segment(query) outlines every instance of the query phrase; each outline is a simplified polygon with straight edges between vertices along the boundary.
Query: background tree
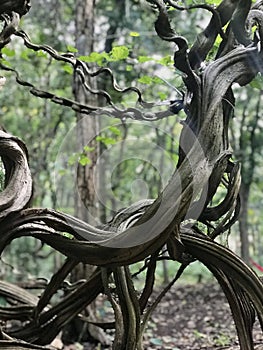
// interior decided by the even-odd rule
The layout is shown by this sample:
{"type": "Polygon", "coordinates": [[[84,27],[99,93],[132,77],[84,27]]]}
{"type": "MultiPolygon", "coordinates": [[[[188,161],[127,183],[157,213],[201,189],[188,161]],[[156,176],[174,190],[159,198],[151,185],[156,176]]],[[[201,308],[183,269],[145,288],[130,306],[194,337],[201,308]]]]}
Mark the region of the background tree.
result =
{"type": "Polygon", "coordinates": [[[234,122],[233,128],[239,127],[239,132],[232,130],[233,145],[237,159],[242,161],[241,172],[241,186],[240,190],[241,210],[239,218],[239,227],[241,243],[241,257],[248,263],[250,262],[249,243],[249,221],[248,217],[249,199],[252,184],[255,180],[255,176],[256,168],[259,162],[261,147],[261,142],[260,109],[262,94],[262,90],[250,87],[246,89],[242,98],[241,95],[238,104],[238,109],[237,116],[238,120],[234,122]],[[246,104],[249,99],[250,103],[246,104]]]}

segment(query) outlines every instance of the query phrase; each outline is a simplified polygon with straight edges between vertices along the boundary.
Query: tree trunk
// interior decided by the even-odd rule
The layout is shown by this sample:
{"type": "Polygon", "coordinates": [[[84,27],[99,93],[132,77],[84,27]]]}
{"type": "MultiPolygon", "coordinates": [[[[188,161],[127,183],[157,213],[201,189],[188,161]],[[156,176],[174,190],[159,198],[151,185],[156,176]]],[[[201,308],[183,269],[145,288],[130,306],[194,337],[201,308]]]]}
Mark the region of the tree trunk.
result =
{"type": "Polygon", "coordinates": [[[248,209],[249,191],[250,187],[243,183],[241,183],[240,194],[241,203],[241,207],[239,221],[239,225],[241,244],[241,256],[243,260],[247,263],[249,263],[249,248],[248,227],[248,209]]]}
{"type": "MultiPolygon", "coordinates": [[[[90,161],[86,166],[78,164],[77,175],[77,182],[75,198],[75,216],[95,226],[99,215],[96,193],[98,182],[95,172],[96,163],[99,152],[99,148],[98,143],[95,139],[98,131],[98,121],[93,115],[89,116],[77,113],[76,118],[76,140],[78,152],[83,152],[85,146],[94,149],[86,154],[90,161]]],[[[93,50],[94,16],[94,0],[76,0],[75,17],[75,24],[76,38],[75,45],[79,55],[89,55],[93,50]]],[[[79,342],[88,338],[92,338],[98,340],[102,343],[106,343],[105,335],[99,328],[76,319],[72,323],[67,331],[71,338],[71,342],[74,340],[79,342]]],[[[83,104],[94,105],[98,105],[98,100],[96,95],[90,94],[84,88],[76,75],[73,88],[74,96],[77,101],[83,104]]],[[[94,266],[90,265],[80,264],[72,271],[71,277],[71,281],[75,282],[81,279],[88,279],[94,270],[94,266]]],[[[95,310],[95,305],[90,304],[84,314],[92,321],[96,321],[95,310]]],[[[87,77],[87,83],[91,89],[96,89],[96,82],[87,77]]]]}
{"type": "MultiPolygon", "coordinates": [[[[96,162],[99,150],[98,149],[98,143],[95,139],[98,131],[98,122],[94,116],[84,116],[78,113],[77,116],[77,136],[78,148],[80,152],[82,151],[84,146],[88,146],[94,148],[94,151],[87,153],[91,163],[85,166],[78,164],[77,181],[77,191],[75,205],[75,215],[81,219],[94,225],[97,217],[98,217],[98,207],[96,197],[96,193],[97,181],[95,171],[96,162]]],[[[78,0],[76,3],[76,47],[80,55],[87,55],[93,51],[94,16],[94,0],[78,0]]],[[[98,105],[98,100],[95,95],[89,94],[84,89],[77,76],[74,85],[74,91],[75,99],[81,103],[98,105]]],[[[88,83],[92,89],[96,89],[96,82],[89,79],[88,83]]]]}

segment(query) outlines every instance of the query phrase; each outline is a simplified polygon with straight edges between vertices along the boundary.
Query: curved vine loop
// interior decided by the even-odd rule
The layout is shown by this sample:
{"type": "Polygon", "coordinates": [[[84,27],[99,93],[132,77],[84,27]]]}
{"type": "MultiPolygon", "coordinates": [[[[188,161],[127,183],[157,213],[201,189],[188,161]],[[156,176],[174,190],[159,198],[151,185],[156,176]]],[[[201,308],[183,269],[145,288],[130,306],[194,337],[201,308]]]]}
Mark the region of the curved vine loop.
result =
{"type": "Polygon", "coordinates": [[[2,219],[11,213],[21,210],[28,204],[32,194],[32,180],[27,158],[27,151],[23,142],[17,138],[1,130],[0,131],[0,156],[3,162],[5,177],[4,189],[0,193],[0,219],[2,219]]]}

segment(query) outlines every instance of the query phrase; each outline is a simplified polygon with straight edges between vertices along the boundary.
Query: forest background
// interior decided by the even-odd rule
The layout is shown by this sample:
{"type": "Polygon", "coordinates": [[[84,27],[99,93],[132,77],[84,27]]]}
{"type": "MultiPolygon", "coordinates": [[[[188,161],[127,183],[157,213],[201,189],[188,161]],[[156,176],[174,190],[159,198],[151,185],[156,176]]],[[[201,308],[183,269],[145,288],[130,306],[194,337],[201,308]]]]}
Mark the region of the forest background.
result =
{"type": "MultiPolygon", "coordinates": [[[[24,140],[28,147],[30,158],[30,165],[34,181],[34,193],[32,202],[34,206],[47,207],[65,211],[71,214],[76,214],[76,189],[71,187],[77,162],[81,162],[83,166],[90,164],[95,137],[95,147],[100,147],[100,164],[96,170],[99,174],[95,186],[94,204],[98,210],[95,215],[95,221],[104,222],[118,210],[142,199],[155,197],[171,175],[178,158],[178,139],[181,128],[180,119],[184,118],[183,113],[157,122],[134,122],[129,120],[125,123],[104,116],[97,118],[96,135],[89,138],[90,150],[86,154],[70,141],[78,120],[74,112],[65,107],[54,104],[47,100],[33,98],[25,88],[16,84],[14,75],[5,72],[6,84],[1,93],[1,122],[5,129],[24,140]]],[[[120,86],[134,85],[141,88],[147,100],[158,101],[166,107],[168,101],[182,98],[182,82],[179,75],[174,73],[172,58],[172,45],[160,42],[152,26],[156,16],[147,9],[146,3],[142,2],[148,11],[143,11],[138,1],[101,1],[96,2],[94,21],[94,31],[91,35],[93,53],[80,53],[88,61],[100,66],[110,66],[116,73],[120,86]]],[[[231,138],[230,143],[234,150],[235,159],[242,162],[241,200],[243,204],[239,221],[232,227],[230,232],[220,239],[224,241],[247,262],[251,263],[250,259],[263,266],[262,221],[263,182],[261,177],[263,162],[261,149],[263,136],[262,132],[263,124],[261,116],[262,96],[262,82],[260,76],[249,84],[241,93],[237,87],[235,92],[237,101],[235,115],[231,125],[231,138]]],[[[22,19],[22,24],[34,43],[43,42],[62,52],[77,52],[79,43],[76,21],[77,4],[73,1],[63,1],[52,0],[44,2],[37,0],[27,16],[22,19]]],[[[27,80],[55,93],[61,97],[71,96],[73,88],[71,81],[72,69],[69,65],[51,61],[47,54],[40,51],[36,55],[22,45],[21,39],[17,38],[11,44],[3,49],[3,63],[11,67],[19,67],[22,78],[26,75],[27,80]]],[[[29,271],[32,276],[47,277],[59,263],[60,259],[54,251],[50,252],[47,246],[42,247],[32,238],[25,237],[12,244],[2,275],[9,275],[11,280],[23,280],[29,271]],[[45,256],[45,265],[38,259],[30,259],[36,254],[45,256]]],[[[204,29],[209,20],[209,13],[198,10],[186,13],[177,11],[176,16],[177,26],[190,42],[204,29]]],[[[115,102],[129,107],[136,102],[132,95],[121,97],[115,92],[115,102]]],[[[106,79],[98,83],[100,88],[111,88],[106,79]]],[[[199,273],[200,266],[193,266],[193,274],[199,273]]],[[[167,272],[165,266],[165,280],[169,272],[169,262],[167,272]]]]}

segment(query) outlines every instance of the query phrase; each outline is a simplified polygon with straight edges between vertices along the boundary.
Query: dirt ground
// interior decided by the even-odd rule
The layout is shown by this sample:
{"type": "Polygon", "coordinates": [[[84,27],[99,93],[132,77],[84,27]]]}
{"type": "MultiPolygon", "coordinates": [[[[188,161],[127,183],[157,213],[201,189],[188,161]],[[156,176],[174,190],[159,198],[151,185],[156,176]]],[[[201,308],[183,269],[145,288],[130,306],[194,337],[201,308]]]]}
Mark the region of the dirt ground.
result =
{"type": "MultiPolygon", "coordinates": [[[[153,349],[178,350],[210,350],[214,349],[235,350],[239,349],[235,328],[227,301],[218,284],[202,284],[180,287],[174,287],[166,296],[160,304],[153,317],[147,333],[147,339],[145,343],[145,349],[149,350],[153,349]],[[158,342],[162,344],[157,345],[158,342]]],[[[255,325],[254,335],[255,347],[256,350],[263,350],[263,334],[257,321],[255,325]]]]}
{"type": "MultiPolygon", "coordinates": [[[[229,306],[218,284],[213,283],[199,284],[183,286],[174,286],[166,295],[155,311],[148,326],[144,341],[144,349],[149,350],[235,350],[241,349],[238,344],[236,332],[229,306]]],[[[257,321],[254,328],[254,336],[255,350],[263,350],[263,334],[257,321]]],[[[86,350],[110,349],[110,348],[87,343],[81,349],[86,350]]],[[[79,347],[72,346],[64,348],[72,350],[79,349],[79,347]]]]}

